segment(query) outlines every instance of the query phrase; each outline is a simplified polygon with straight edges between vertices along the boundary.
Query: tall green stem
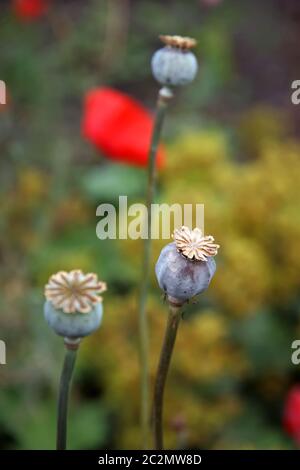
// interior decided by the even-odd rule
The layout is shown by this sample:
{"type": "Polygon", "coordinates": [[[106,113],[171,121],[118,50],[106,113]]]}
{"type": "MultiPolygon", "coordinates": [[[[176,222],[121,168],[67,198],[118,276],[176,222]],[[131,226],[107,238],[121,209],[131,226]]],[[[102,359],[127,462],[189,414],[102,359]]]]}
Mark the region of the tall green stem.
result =
{"type": "Polygon", "coordinates": [[[58,404],[57,432],[57,450],[66,450],[67,426],[68,397],[69,393],[69,389],[73,371],[76,359],[76,355],[77,351],[73,349],[67,349],[66,352],[62,371],[60,381],[58,404]]]}
{"type": "Polygon", "coordinates": [[[148,236],[145,240],[144,245],[142,271],[142,281],[140,290],[139,305],[139,348],[141,379],[141,419],[142,445],[144,449],[147,449],[149,421],[149,389],[148,344],[148,324],[146,312],[147,293],[149,285],[151,253],[151,235],[152,219],[151,208],[154,198],[156,183],[156,157],[163,124],[168,104],[173,95],[169,88],[164,87],[160,91],[158,96],[155,121],[151,141],[148,164],[148,180],[146,201],[148,222],[148,236]]]}
{"type": "Polygon", "coordinates": [[[154,393],[153,416],[155,450],[163,450],[163,428],[162,424],[163,418],[163,401],[165,385],[176,338],[178,328],[181,316],[181,307],[170,305],[170,309],[161,353],[156,377],[154,393]]]}

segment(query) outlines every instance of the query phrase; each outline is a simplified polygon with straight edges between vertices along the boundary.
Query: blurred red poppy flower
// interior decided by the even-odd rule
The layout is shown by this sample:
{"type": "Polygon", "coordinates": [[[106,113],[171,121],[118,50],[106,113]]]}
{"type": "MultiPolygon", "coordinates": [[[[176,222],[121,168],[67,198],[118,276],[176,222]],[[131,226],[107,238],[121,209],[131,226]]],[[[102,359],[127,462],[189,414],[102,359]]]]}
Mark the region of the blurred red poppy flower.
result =
{"type": "Polygon", "coordinates": [[[200,0],[201,2],[202,3],[207,6],[211,7],[216,6],[222,2],[222,0],[200,0]]]}
{"type": "MultiPolygon", "coordinates": [[[[148,156],[153,124],[153,118],[149,112],[138,102],[127,95],[111,88],[105,87],[93,89],[85,95],[82,125],[82,130],[83,136],[110,159],[132,165],[141,166],[146,166],[148,161],[148,156]]],[[[160,145],[157,156],[157,162],[158,166],[162,165],[164,157],[164,150],[160,145]]]]}
{"type": "Polygon", "coordinates": [[[293,437],[297,444],[300,445],[300,386],[296,384],[289,392],[284,406],[283,419],[283,425],[285,430],[289,435],[293,437]]]}
{"type": "Polygon", "coordinates": [[[48,1],[44,0],[13,0],[12,4],[15,14],[21,19],[26,21],[29,20],[33,20],[37,19],[43,15],[48,11],[49,5],[48,1]]]}

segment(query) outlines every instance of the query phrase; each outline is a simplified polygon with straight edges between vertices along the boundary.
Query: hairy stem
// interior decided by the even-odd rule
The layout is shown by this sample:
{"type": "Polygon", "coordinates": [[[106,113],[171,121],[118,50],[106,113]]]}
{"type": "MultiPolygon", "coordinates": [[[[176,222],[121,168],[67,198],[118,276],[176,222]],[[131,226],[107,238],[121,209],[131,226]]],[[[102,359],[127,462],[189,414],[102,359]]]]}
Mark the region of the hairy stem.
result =
{"type": "Polygon", "coordinates": [[[162,424],[163,418],[163,402],[165,385],[176,338],[178,328],[181,317],[181,306],[170,305],[170,309],[161,353],[156,377],[154,393],[153,416],[155,450],[163,450],[163,428],[162,424]]]}
{"type": "Polygon", "coordinates": [[[77,351],[73,349],[67,349],[66,352],[62,371],[60,381],[58,403],[57,431],[57,450],[66,450],[67,428],[68,397],[69,393],[69,389],[73,371],[76,359],[76,355],[77,351]]]}
{"type": "Polygon", "coordinates": [[[151,141],[148,164],[148,180],[146,201],[148,222],[148,236],[145,240],[143,253],[142,274],[142,278],[139,301],[139,349],[141,378],[140,389],[141,397],[141,435],[143,448],[147,449],[149,422],[149,383],[148,360],[148,324],[146,312],[147,293],[149,285],[151,253],[151,229],[152,225],[151,208],[154,198],[156,183],[156,157],[163,124],[168,104],[173,95],[170,89],[164,87],[160,91],[158,96],[155,121],[151,141]]]}

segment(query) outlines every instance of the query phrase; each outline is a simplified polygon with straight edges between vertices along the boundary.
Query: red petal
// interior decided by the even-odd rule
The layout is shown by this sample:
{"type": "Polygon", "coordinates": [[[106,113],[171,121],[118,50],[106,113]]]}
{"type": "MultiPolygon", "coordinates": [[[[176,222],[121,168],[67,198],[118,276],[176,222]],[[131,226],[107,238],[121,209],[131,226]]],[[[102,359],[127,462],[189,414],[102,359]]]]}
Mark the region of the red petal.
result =
{"type": "MultiPolygon", "coordinates": [[[[109,158],[113,160],[119,161],[134,165],[143,166],[147,165],[149,149],[153,125],[153,119],[149,112],[135,100],[125,94],[110,88],[98,88],[88,92],[85,97],[82,130],[84,137],[92,143],[109,158]]],[[[161,166],[164,156],[164,149],[160,146],[157,157],[158,166],[161,166]]]]}
{"type": "Polygon", "coordinates": [[[17,16],[21,19],[25,20],[36,19],[43,15],[47,12],[49,6],[48,1],[44,0],[13,0],[13,8],[17,16]]]}
{"type": "Polygon", "coordinates": [[[298,439],[300,435],[300,386],[294,386],[289,393],[284,407],[283,420],[283,425],[287,433],[298,439]]]}

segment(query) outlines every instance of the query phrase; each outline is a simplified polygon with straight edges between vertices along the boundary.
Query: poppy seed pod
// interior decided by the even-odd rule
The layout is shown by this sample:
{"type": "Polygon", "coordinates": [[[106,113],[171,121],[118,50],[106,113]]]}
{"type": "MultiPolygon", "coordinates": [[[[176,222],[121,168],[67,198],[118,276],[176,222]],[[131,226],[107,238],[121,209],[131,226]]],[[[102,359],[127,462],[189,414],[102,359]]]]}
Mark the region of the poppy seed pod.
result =
{"type": "Polygon", "coordinates": [[[197,73],[198,67],[197,59],[190,49],[196,45],[196,41],[194,39],[177,36],[160,36],[160,38],[165,45],[165,46],[154,53],[151,63],[152,73],[157,81],[164,85],[177,86],[185,85],[193,81],[197,73]]]}
{"type": "Polygon", "coordinates": [[[81,338],[90,334],[100,326],[103,313],[102,299],[98,294],[106,290],[106,284],[98,281],[97,277],[94,273],[84,274],[79,270],[74,270],[68,273],[61,271],[51,277],[45,288],[45,293],[46,301],[44,307],[44,315],[47,322],[57,334],[66,338],[81,338]]]}
{"type": "Polygon", "coordinates": [[[103,308],[101,303],[96,304],[94,308],[87,314],[82,314],[78,312],[72,314],[68,314],[59,309],[55,309],[53,305],[50,301],[45,301],[44,311],[45,319],[49,325],[58,335],[69,338],[80,338],[89,335],[99,327],[101,323],[103,312],[103,308]]]}
{"type": "Polygon", "coordinates": [[[213,258],[217,253],[219,245],[215,244],[212,236],[203,237],[200,229],[189,230],[186,226],[174,231],[174,238],[175,242],[173,242],[164,247],[161,252],[155,268],[157,278],[159,285],[167,296],[169,300],[179,303],[183,303],[193,297],[201,293],[207,289],[216,269],[216,264],[213,258]]]}

